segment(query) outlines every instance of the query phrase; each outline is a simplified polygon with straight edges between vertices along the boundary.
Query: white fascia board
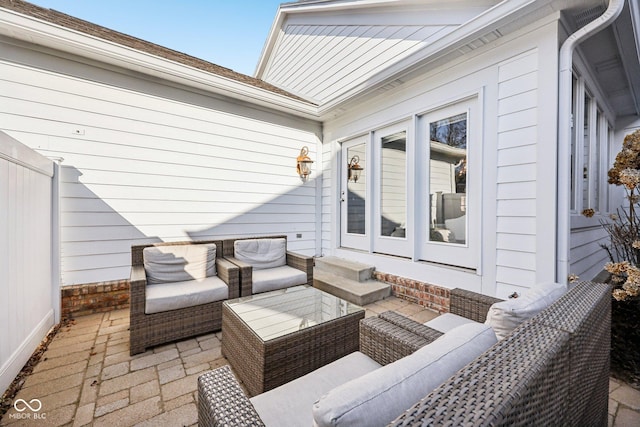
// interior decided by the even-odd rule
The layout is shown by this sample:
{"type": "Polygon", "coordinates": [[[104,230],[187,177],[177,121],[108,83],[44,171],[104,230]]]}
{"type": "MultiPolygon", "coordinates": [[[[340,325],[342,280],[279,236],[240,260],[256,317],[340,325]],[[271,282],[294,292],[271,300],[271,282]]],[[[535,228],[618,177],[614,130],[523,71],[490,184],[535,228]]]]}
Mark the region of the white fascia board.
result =
{"type": "Polygon", "coordinates": [[[412,55],[397,62],[373,76],[365,82],[356,86],[334,98],[323,103],[318,110],[321,118],[348,102],[365,95],[413,71],[418,68],[426,65],[451,52],[473,41],[486,33],[488,29],[497,28],[509,21],[515,16],[522,16],[551,4],[554,0],[505,0],[469,21],[437,41],[412,55]]]}
{"type": "Polygon", "coordinates": [[[5,9],[0,9],[0,34],[15,38],[112,65],[161,78],[166,80],[218,94],[306,118],[318,120],[317,105],[295,99],[225,77],[182,64],[77,31],[5,9]]]}
{"type": "Polygon", "coordinates": [[[256,69],[253,76],[260,79],[263,74],[268,62],[272,56],[272,52],[286,16],[286,13],[282,11],[282,5],[279,7],[269,33],[262,50],[256,69]]]}

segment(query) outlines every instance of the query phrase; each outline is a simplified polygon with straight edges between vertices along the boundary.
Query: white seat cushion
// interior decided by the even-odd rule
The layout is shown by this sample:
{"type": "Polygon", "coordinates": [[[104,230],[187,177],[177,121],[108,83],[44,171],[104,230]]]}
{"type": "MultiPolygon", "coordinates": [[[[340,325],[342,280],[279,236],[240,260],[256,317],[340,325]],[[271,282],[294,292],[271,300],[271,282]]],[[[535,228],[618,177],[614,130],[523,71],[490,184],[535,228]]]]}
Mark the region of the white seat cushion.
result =
{"type": "Polygon", "coordinates": [[[464,324],[471,323],[477,323],[470,319],[455,314],[449,313],[445,313],[423,324],[440,332],[445,333],[455,328],[464,324]]]}
{"type": "Polygon", "coordinates": [[[201,279],[216,275],[216,244],[186,244],[184,245],[173,245],[148,247],[143,249],[143,254],[144,266],[147,278],[147,284],[152,285],[163,283],[170,283],[201,279]]]}
{"type": "Polygon", "coordinates": [[[354,352],[299,378],[250,399],[256,410],[267,427],[271,426],[286,427],[311,426],[313,422],[311,410],[313,404],[318,398],[332,389],[348,381],[359,377],[380,368],[379,364],[362,353],[354,352]]]}
{"type": "Polygon", "coordinates": [[[227,284],[217,276],[213,276],[202,279],[179,282],[158,284],[146,287],[146,298],[145,313],[150,314],[194,306],[222,300],[228,299],[229,292],[227,284]]]}
{"type": "Polygon", "coordinates": [[[545,309],[563,295],[566,291],[566,286],[559,283],[546,283],[536,285],[535,287],[528,290],[520,297],[506,300],[493,304],[488,311],[485,323],[491,326],[494,330],[498,339],[503,339],[508,335],[519,325],[525,321],[533,317],[541,311],[545,309]]]}
{"type": "Polygon", "coordinates": [[[497,340],[491,328],[486,325],[474,322],[453,329],[430,344],[405,357],[363,376],[335,388],[321,398],[313,407],[314,422],[318,426],[383,426],[388,424],[456,372],[492,346],[497,340]]]}
{"type": "Polygon", "coordinates": [[[236,240],[234,243],[234,256],[239,260],[251,265],[254,270],[267,269],[286,265],[286,239],[282,238],[269,239],[268,237],[261,239],[254,239],[236,240]]]}
{"type": "Polygon", "coordinates": [[[252,291],[254,294],[305,284],[307,283],[307,276],[305,272],[286,265],[269,269],[253,270],[252,273],[252,291]]]}

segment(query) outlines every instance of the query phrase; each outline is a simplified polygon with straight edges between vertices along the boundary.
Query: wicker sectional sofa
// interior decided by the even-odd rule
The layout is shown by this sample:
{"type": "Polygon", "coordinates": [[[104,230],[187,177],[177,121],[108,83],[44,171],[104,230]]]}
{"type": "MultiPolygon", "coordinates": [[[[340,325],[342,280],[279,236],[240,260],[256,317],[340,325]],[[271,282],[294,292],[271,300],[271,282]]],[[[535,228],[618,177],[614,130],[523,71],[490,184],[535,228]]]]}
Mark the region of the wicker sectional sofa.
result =
{"type": "MultiPolygon", "coordinates": [[[[569,290],[553,304],[519,326],[504,338],[465,365],[420,398],[405,402],[407,409],[389,424],[395,426],[424,425],[607,425],[611,297],[608,285],[584,282],[569,290]]],[[[403,360],[432,345],[439,335],[428,327],[397,315],[387,315],[361,321],[360,351],[346,357],[363,354],[363,359],[382,364],[403,360]]],[[[202,375],[198,381],[199,394],[198,409],[200,425],[264,425],[264,421],[227,366],[202,375]]],[[[495,299],[456,289],[451,292],[451,312],[481,322],[495,299]]],[[[328,365],[315,372],[317,382],[335,374],[328,365]]],[[[289,405],[283,393],[282,405],[289,405]]],[[[301,382],[307,390],[311,384],[301,382]]],[[[339,418],[334,425],[341,425],[339,418]]]]}

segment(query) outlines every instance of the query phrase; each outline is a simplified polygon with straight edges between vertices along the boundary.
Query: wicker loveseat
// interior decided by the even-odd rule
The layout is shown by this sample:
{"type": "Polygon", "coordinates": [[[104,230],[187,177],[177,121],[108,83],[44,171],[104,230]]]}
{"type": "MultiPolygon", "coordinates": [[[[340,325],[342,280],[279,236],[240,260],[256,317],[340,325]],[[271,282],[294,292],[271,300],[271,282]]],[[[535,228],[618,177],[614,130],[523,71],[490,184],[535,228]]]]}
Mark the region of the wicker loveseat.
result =
{"type": "MultiPolygon", "coordinates": [[[[390,424],[395,426],[420,425],[607,425],[610,327],[610,290],[607,285],[583,282],[566,293],[550,306],[531,319],[524,322],[504,338],[460,369],[417,402],[406,402],[407,410],[390,424]]],[[[223,367],[205,374],[199,378],[199,425],[264,425],[252,402],[246,397],[230,370],[223,367]]],[[[400,317],[390,316],[383,322],[396,332],[390,335],[388,329],[366,326],[370,318],[361,322],[361,352],[373,351],[385,355],[389,361],[402,356],[417,342],[428,343],[434,338],[426,326],[400,317]]],[[[470,316],[481,320],[494,300],[463,290],[452,290],[451,295],[451,312],[461,316],[470,316]]]]}
{"type": "Polygon", "coordinates": [[[240,268],[241,296],[245,296],[304,284],[313,286],[313,257],[301,255],[287,250],[287,235],[277,235],[275,236],[266,236],[248,237],[227,239],[223,241],[223,256],[240,268]]]}
{"type": "Polygon", "coordinates": [[[222,241],[197,241],[162,243],[132,246],[132,266],[130,284],[130,355],[141,353],[148,347],[192,336],[209,333],[220,329],[222,320],[222,304],[224,300],[239,297],[239,268],[221,256],[222,241]],[[163,284],[150,284],[145,269],[144,252],[146,248],[157,248],[160,256],[165,256],[160,261],[160,269],[165,275],[169,269],[182,276],[191,277],[189,262],[182,256],[193,256],[193,252],[205,250],[205,256],[209,256],[208,264],[207,276],[216,276],[205,278],[215,282],[211,285],[217,289],[204,289],[204,298],[201,283],[195,284],[196,280],[177,283],[178,292],[182,286],[184,295],[172,296],[171,283],[163,284]],[[160,293],[154,302],[156,307],[150,307],[150,289],[156,294],[160,293]],[[190,249],[191,255],[185,255],[190,249]],[[194,281],[194,287],[189,283],[194,281]],[[175,252],[176,256],[170,255],[175,252]]]}

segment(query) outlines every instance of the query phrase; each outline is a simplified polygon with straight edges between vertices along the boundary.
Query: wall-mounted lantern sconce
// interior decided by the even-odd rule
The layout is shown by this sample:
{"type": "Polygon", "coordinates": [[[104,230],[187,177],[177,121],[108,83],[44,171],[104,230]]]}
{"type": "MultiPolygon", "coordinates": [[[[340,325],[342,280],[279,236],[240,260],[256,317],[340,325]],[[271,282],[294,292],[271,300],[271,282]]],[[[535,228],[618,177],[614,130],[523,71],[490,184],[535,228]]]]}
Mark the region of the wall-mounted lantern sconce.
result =
{"type": "Polygon", "coordinates": [[[348,166],[348,181],[357,182],[361,175],[361,173],[364,168],[359,165],[359,156],[355,155],[349,160],[348,166]]]}
{"type": "Polygon", "coordinates": [[[314,163],[308,156],[309,151],[307,146],[304,146],[301,150],[299,155],[297,158],[297,172],[302,180],[306,181],[311,173],[311,164],[314,163]]]}

